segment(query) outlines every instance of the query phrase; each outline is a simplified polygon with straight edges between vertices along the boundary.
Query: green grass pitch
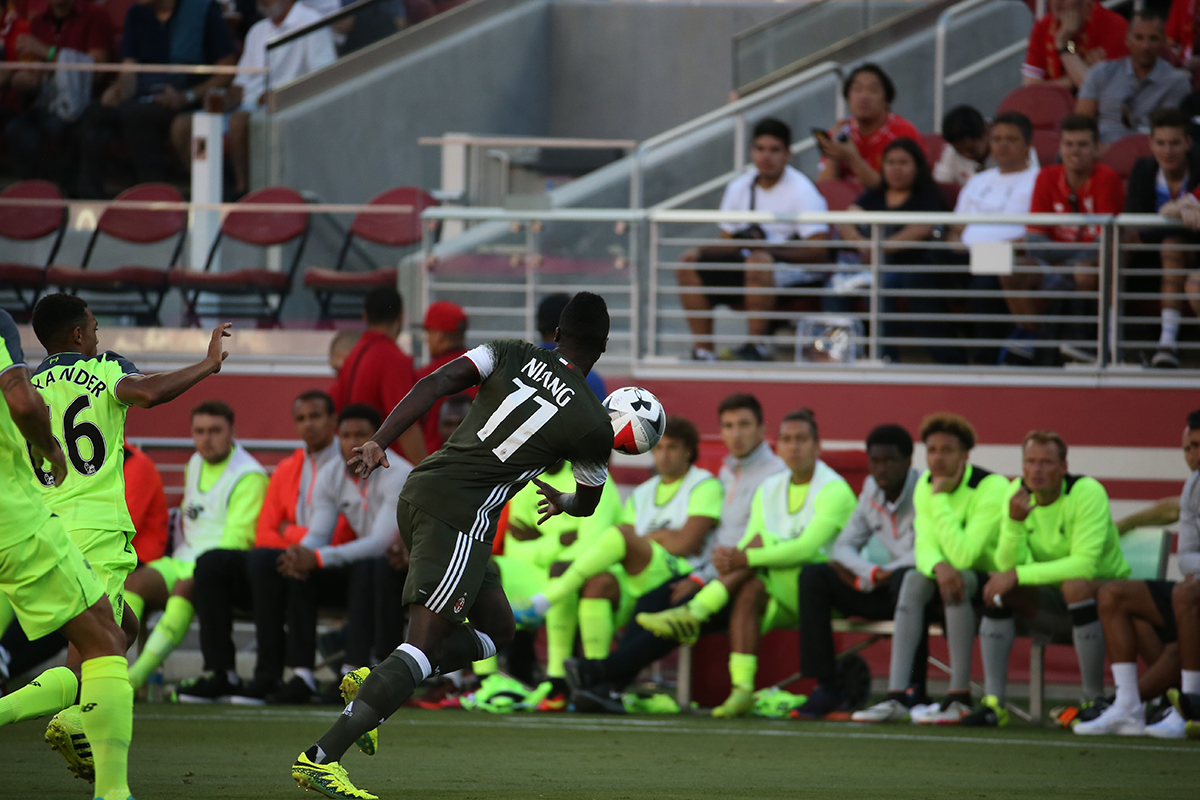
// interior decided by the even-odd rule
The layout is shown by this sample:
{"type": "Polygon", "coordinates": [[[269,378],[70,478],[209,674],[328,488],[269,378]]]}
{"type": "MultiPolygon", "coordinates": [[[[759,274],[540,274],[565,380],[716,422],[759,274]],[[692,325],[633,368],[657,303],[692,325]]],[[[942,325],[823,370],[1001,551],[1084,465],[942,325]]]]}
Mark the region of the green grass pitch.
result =
{"type": "MultiPolygon", "coordinates": [[[[950,798],[970,800],[1008,798],[1196,798],[1200,766],[1200,742],[1100,737],[1092,739],[1017,724],[998,730],[736,720],[695,717],[605,717],[568,714],[495,716],[465,712],[402,710],[381,729],[381,753],[371,758],[354,751],[343,761],[355,783],[383,798],[470,799],[626,800],[692,798],[839,798],[950,798]]],[[[221,706],[138,705],[130,778],[138,800],[303,798],[289,776],[290,761],[321,734],[338,712],[333,708],[244,709],[221,706]]],[[[30,722],[0,728],[0,751],[8,768],[0,797],[47,800],[91,798],[90,787],[68,774],[60,758],[41,741],[42,724],[30,722]]]]}

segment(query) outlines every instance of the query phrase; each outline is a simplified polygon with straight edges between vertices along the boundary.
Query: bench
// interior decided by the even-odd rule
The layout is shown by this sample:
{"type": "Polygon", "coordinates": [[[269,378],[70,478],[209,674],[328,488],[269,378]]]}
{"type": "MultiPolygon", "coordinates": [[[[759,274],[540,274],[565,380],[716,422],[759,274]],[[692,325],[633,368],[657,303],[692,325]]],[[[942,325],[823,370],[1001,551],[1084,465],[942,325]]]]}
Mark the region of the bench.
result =
{"type": "MultiPolygon", "coordinates": [[[[1131,568],[1131,580],[1165,580],[1173,533],[1167,529],[1143,528],[1127,532],[1120,541],[1122,551],[1131,568]]],[[[1064,636],[1053,636],[1041,633],[1025,634],[1031,637],[1029,692],[1030,703],[1028,712],[1008,702],[1009,710],[1027,721],[1040,725],[1044,722],[1045,700],[1045,647],[1049,644],[1072,644],[1068,629],[1064,636]]],[[[867,621],[859,619],[835,619],[832,626],[835,633],[867,635],[866,639],[839,653],[839,659],[847,658],[893,634],[893,621],[867,621]]],[[[692,647],[684,645],[679,648],[677,674],[676,699],[681,709],[690,707],[693,676],[692,647]]],[[[864,557],[878,564],[886,563],[886,553],[873,537],[864,552],[864,557]]],[[[930,655],[929,663],[942,672],[949,673],[949,665],[930,655]]],[[[797,673],[773,685],[778,688],[788,685],[802,677],[797,673]]],[[[940,624],[930,624],[930,636],[943,636],[944,632],[940,624]]],[[[973,682],[972,689],[981,694],[984,688],[973,682]]]]}

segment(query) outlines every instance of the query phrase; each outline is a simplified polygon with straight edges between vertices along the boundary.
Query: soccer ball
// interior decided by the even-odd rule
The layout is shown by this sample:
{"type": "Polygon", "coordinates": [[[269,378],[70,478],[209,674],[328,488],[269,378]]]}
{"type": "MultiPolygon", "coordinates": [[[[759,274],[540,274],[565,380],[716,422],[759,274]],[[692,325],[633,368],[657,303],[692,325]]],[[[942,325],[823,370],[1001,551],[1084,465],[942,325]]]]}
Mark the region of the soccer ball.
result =
{"type": "Polygon", "coordinates": [[[666,415],[661,403],[652,393],[642,388],[629,386],[616,389],[602,402],[611,419],[614,436],[614,450],[627,455],[636,455],[646,453],[659,441],[665,429],[666,415]]]}

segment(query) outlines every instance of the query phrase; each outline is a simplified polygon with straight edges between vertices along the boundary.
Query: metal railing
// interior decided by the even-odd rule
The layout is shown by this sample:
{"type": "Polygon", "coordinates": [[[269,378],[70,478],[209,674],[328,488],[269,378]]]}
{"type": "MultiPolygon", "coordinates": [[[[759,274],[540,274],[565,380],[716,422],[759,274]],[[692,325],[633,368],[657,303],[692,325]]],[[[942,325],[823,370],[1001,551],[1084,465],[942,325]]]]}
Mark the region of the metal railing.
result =
{"type": "MultiPolygon", "coordinates": [[[[474,252],[450,249],[444,262],[431,238],[424,243],[421,300],[455,299],[469,309],[473,337],[536,336],[534,313],[542,293],[590,288],[605,295],[615,307],[612,359],[627,360],[632,374],[673,364],[701,371],[722,365],[690,360],[693,335],[684,322],[690,317],[716,320],[718,342],[763,344],[774,351],[772,361],[742,364],[762,375],[787,375],[799,368],[844,372],[860,370],[994,371],[999,350],[1017,344],[1009,337],[1016,326],[1038,331],[1023,343],[1035,352],[1030,374],[1047,372],[1032,367],[1064,366],[1072,374],[1137,373],[1145,365],[1138,357],[1157,348],[1159,309],[1164,300],[1200,307],[1200,285],[1191,284],[1180,293],[1162,291],[1163,268],[1131,262],[1164,246],[1133,241],[1131,231],[1181,225],[1154,215],[956,215],[951,213],[835,212],[789,216],[766,213],[654,209],[557,210],[549,212],[437,208],[424,211],[425,219],[508,222],[510,235],[503,241],[479,242],[474,252]],[[675,273],[680,269],[779,272],[796,264],[742,264],[740,258],[696,262],[682,257],[687,250],[700,247],[808,248],[822,251],[806,269],[821,276],[816,281],[791,285],[681,286],[675,273]],[[964,225],[1026,225],[1092,229],[1095,238],[1085,243],[1011,243],[1012,257],[997,270],[957,240],[949,232],[964,225]],[[835,238],[768,243],[716,238],[716,224],[828,224],[835,238]],[[845,327],[853,357],[838,363],[819,363],[798,330],[832,316],[845,327]],[[890,241],[887,236],[905,225],[932,226],[931,239],[911,242],[890,241]],[[703,311],[686,311],[681,300],[686,295],[734,295],[703,311]],[[747,336],[746,325],[763,319],[786,331],[747,336]],[[742,306],[746,297],[770,297],[770,305],[749,311],[742,306]],[[836,239],[842,225],[860,227],[858,240],[836,239]],[[639,229],[646,236],[642,253],[633,245],[639,229]],[[475,315],[485,318],[476,330],[475,315]]],[[[1177,351],[1190,364],[1200,350],[1199,321],[1185,315],[1177,351]]],[[[1166,245],[1186,253],[1200,253],[1200,245],[1166,245]]]]}

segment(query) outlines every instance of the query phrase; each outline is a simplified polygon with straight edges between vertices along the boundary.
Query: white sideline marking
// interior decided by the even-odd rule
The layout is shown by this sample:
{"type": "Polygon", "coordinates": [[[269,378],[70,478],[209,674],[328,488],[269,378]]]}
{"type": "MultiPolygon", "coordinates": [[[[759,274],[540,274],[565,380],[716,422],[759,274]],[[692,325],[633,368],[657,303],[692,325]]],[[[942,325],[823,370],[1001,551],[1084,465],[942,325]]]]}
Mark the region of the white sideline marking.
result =
{"type": "MultiPolygon", "coordinates": [[[[401,725],[423,727],[458,725],[462,726],[608,731],[625,728],[632,732],[667,732],[710,735],[771,736],[810,738],[864,739],[941,743],[1022,745],[1039,747],[1090,748],[1132,751],[1198,753],[1200,750],[1183,745],[1176,746],[1111,743],[1082,737],[1059,740],[1027,739],[987,736],[942,736],[859,731],[797,730],[774,728],[719,728],[684,726],[674,721],[633,719],[589,720],[529,720],[513,717],[501,720],[419,720],[396,718],[388,720],[391,726],[401,725]]],[[[273,722],[293,721],[297,718],[334,721],[336,713],[330,710],[279,710],[257,712],[234,711],[218,715],[145,713],[135,712],[135,719],[158,721],[210,721],[219,720],[273,722]]],[[[866,723],[830,723],[839,726],[868,726],[866,723]]]]}

